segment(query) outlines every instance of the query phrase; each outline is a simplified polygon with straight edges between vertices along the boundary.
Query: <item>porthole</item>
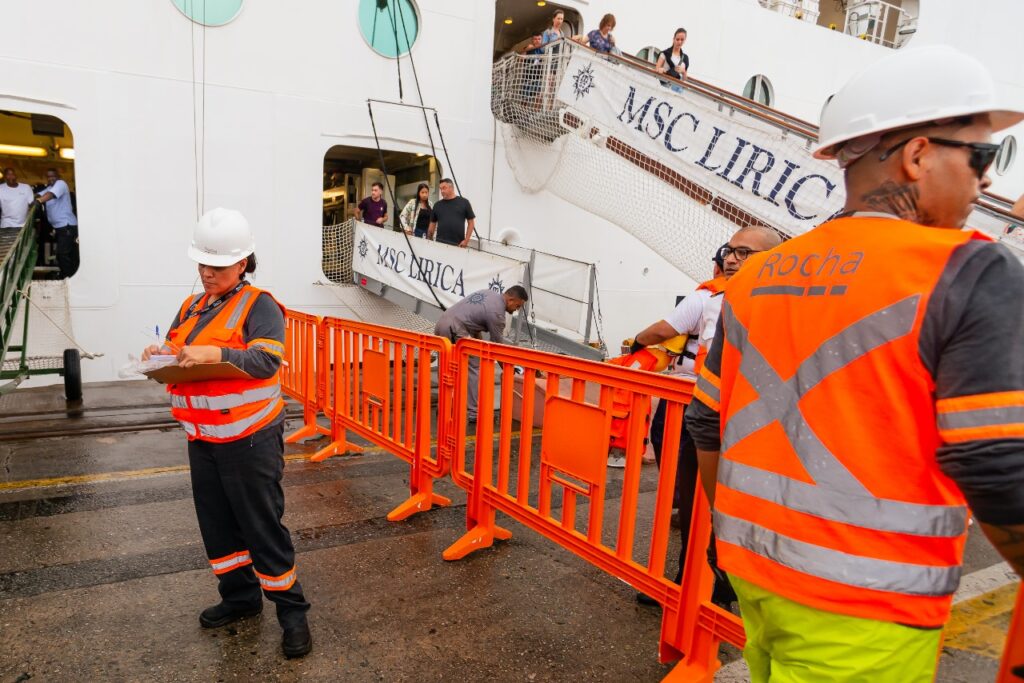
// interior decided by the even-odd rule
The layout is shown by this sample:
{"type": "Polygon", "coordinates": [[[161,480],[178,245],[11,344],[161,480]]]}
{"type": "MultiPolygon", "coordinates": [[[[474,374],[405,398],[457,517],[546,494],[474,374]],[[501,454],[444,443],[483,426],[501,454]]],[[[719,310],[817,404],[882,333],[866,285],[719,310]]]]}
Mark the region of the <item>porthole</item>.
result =
{"type": "Polygon", "coordinates": [[[774,92],[771,83],[765,75],[758,74],[748,80],[743,91],[743,96],[754,101],[766,106],[772,106],[774,99],[774,92]]]}
{"type": "Polygon", "coordinates": [[[374,51],[383,56],[393,58],[406,54],[417,39],[419,30],[419,18],[416,6],[412,0],[360,0],[358,11],[359,26],[362,36],[374,51]]]}
{"type": "Polygon", "coordinates": [[[191,20],[202,25],[213,27],[225,25],[235,19],[241,11],[244,0],[171,0],[175,7],[191,20]]]}
{"type": "Polygon", "coordinates": [[[996,157],[994,166],[995,170],[998,175],[1004,175],[1008,172],[1015,160],[1017,152],[1017,143],[1014,135],[1007,135],[1002,141],[996,157]]]}
{"type": "Polygon", "coordinates": [[[661,52],[660,49],[653,46],[649,46],[642,49],[635,54],[637,58],[653,64],[657,63],[658,58],[661,52]]]}

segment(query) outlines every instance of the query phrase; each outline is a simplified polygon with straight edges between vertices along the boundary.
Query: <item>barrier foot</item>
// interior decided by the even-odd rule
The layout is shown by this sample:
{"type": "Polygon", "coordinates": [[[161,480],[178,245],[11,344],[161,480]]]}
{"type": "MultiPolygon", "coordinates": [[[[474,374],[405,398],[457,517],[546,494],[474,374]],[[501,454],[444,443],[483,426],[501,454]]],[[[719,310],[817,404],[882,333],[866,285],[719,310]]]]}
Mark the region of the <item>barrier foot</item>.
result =
{"type": "Polygon", "coordinates": [[[486,527],[482,525],[477,525],[471,529],[457,541],[444,551],[442,555],[444,560],[451,561],[462,559],[470,553],[491,546],[495,540],[509,540],[512,536],[511,531],[497,526],[486,527]]]}
{"type": "Polygon", "coordinates": [[[331,430],[314,423],[312,424],[307,424],[290,434],[285,439],[285,443],[295,443],[303,439],[321,435],[329,435],[331,430]]]}
{"type": "Polygon", "coordinates": [[[688,662],[684,660],[680,662],[670,670],[668,674],[662,679],[662,683],[714,683],[715,674],[720,667],[720,663],[716,660],[712,667],[693,662],[688,662]]]}
{"type": "Polygon", "coordinates": [[[393,522],[402,521],[416,513],[430,510],[434,505],[441,506],[447,506],[451,504],[451,499],[429,492],[422,492],[413,495],[408,499],[389,513],[388,512],[387,519],[393,522]]]}
{"type": "Polygon", "coordinates": [[[326,447],[316,452],[310,459],[311,462],[320,462],[332,456],[353,453],[361,453],[363,449],[344,440],[335,441],[326,447]]]}

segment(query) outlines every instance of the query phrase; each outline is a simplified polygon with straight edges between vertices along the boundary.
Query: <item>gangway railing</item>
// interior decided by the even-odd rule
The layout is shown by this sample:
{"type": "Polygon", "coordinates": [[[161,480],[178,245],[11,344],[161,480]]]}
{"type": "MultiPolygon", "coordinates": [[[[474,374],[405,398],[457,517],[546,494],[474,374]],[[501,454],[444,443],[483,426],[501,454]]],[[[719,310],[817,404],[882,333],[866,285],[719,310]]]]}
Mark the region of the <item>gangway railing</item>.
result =
{"type": "MultiPolygon", "coordinates": [[[[709,255],[738,228],[760,223],[792,237],[801,234],[839,212],[846,201],[842,172],[834,162],[814,159],[811,152],[818,133],[815,125],[691,77],[681,82],[653,70],[649,63],[624,55],[605,55],[566,39],[546,46],[539,54],[509,54],[493,66],[491,106],[503,135],[506,158],[522,188],[530,193],[544,189],[623,228],[698,282],[710,276],[709,255]]],[[[1024,255],[1024,249],[991,214],[994,201],[985,196],[968,223],[1024,255]]]]}
{"type": "Polygon", "coordinates": [[[351,219],[343,223],[323,227],[323,270],[330,280],[340,285],[358,286],[428,320],[436,321],[443,311],[435,294],[449,305],[472,292],[474,287],[506,288],[514,284],[522,284],[530,293],[530,301],[512,320],[510,340],[512,344],[594,359],[604,358],[598,301],[596,265],[531,248],[475,237],[467,250],[413,237],[407,240],[399,233],[374,226],[366,226],[351,219]],[[462,275],[459,264],[465,258],[474,259],[477,285],[463,280],[458,290],[442,291],[462,275]],[[444,268],[445,278],[437,277],[438,269],[444,268]],[[475,254],[487,254],[481,262],[475,254]],[[385,254],[386,263],[381,263],[381,253],[385,254]],[[428,281],[433,292],[423,286],[428,281]],[[495,275],[481,278],[481,273],[495,275]],[[497,261],[489,265],[487,258],[497,261]]]}
{"type": "Polygon", "coordinates": [[[35,224],[36,205],[29,212],[24,225],[18,230],[0,228],[0,380],[9,380],[0,386],[0,395],[11,392],[32,375],[57,374],[64,377],[65,393],[67,401],[76,401],[82,398],[81,354],[78,348],[65,348],[61,356],[32,356],[29,349],[30,313],[33,304],[30,293],[37,256],[37,244],[35,224]],[[18,311],[23,313],[18,334],[18,311]]]}

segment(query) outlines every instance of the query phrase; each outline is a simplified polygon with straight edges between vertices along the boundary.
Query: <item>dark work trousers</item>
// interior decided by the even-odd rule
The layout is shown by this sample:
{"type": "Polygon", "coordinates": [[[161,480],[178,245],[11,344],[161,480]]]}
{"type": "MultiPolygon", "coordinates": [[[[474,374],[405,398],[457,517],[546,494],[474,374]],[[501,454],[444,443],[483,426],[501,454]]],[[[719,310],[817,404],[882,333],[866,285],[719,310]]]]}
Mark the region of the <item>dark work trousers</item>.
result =
{"type": "MultiPolygon", "coordinates": [[[[696,487],[698,480],[698,464],[695,444],[687,429],[684,420],[680,440],[679,453],[674,500],[674,507],[678,507],[678,514],[681,542],[680,547],[679,566],[675,579],[675,583],[681,583],[689,537],[696,487]]],[[[715,575],[714,591],[712,596],[713,602],[726,603],[736,600],[726,573],[718,568],[714,535],[712,534],[707,551],[708,562],[715,575]]],[[[665,402],[660,401],[652,422],[650,436],[660,468],[660,452],[664,436],[665,402]]]]}
{"type": "Polygon", "coordinates": [[[79,269],[80,261],[78,238],[78,226],[70,226],[55,228],[56,242],[56,255],[62,279],[72,277],[79,269]]]}
{"type": "MultiPolygon", "coordinates": [[[[219,592],[225,602],[239,609],[254,607],[261,602],[261,583],[257,573],[272,583],[294,572],[294,550],[289,531],[281,522],[284,510],[284,494],[281,486],[284,464],[283,420],[244,438],[225,443],[189,441],[188,450],[195,508],[206,551],[219,580],[219,592]]],[[[263,588],[265,596],[276,604],[279,621],[284,629],[301,622],[310,606],[304,597],[300,583],[296,580],[286,588],[263,588]]]]}
{"type": "MultiPolygon", "coordinates": [[[[685,525],[688,530],[693,498],[693,492],[696,480],[696,449],[685,428],[684,421],[679,448],[680,458],[676,473],[676,484],[673,496],[673,508],[678,508],[680,512],[680,520],[685,513],[686,519],[685,525]]],[[[659,401],[652,420],[650,430],[650,439],[659,469],[661,462],[661,449],[664,438],[664,427],[666,408],[666,401],[659,401]]]]}

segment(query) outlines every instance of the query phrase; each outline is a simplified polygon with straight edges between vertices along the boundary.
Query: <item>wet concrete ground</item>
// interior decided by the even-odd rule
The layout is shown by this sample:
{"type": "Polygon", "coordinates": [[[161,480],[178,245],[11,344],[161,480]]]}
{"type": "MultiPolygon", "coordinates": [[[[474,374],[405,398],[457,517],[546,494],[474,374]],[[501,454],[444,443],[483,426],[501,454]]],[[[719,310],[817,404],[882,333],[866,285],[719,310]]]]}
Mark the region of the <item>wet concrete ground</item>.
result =
{"type": "MultiPolygon", "coordinates": [[[[574,680],[657,681],[670,669],[656,662],[660,610],[636,606],[633,589],[506,518],[514,538],[455,563],[444,563],[440,553],[465,530],[465,495],[446,479],[436,489],[453,499],[453,506],[424,513],[401,523],[387,523],[385,516],[407,493],[408,465],[380,450],[314,465],[303,458],[320,444],[289,447],[285,472],[286,518],[297,548],[299,574],[313,608],[309,617],[315,640],[314,652],[302,660],[286,661],[279,653],[280,632],[270,603],[261,617],[212,631],[199,628],[197,612],[217,601],[216,585],[203,552],[191,502],[183,436],[177,428],[132,430],[143,422],[136,415],[118,431],[0,441],[0,682],[67,680],[161,681],[306,680],[359,681],[441,680],[552,681],[574,680]]],[[[133,406],[139,414],[163,399],[150,383],[87,388],[84,425],[117,422],[113,405],[133,406]]],[[[940,681],[993,681],[997,664],[990,646],[957,638],[943,655],[940,681]]],[[[0,440],[41,411],[61,420],[58,389],[19,392],[16,422],[10,403],[0,404],[0,440]]],[[[978,633],[978,624],[999,633],[1001,597],[987,592],[970,603],[993,606],[960,616],[963,633],[978,633]]],[[[965,574],[983,569],[999,561],[982,538],[971,533],[965,574]]],[[[654,503],[655,469],[645,468],[640,497],[645,507],[654,503]]],[[[736,660],[737,653],[726,646],[722,661],[736,660]]],[[[617,512],[611,499],[607,516],[617,512]]]]}

